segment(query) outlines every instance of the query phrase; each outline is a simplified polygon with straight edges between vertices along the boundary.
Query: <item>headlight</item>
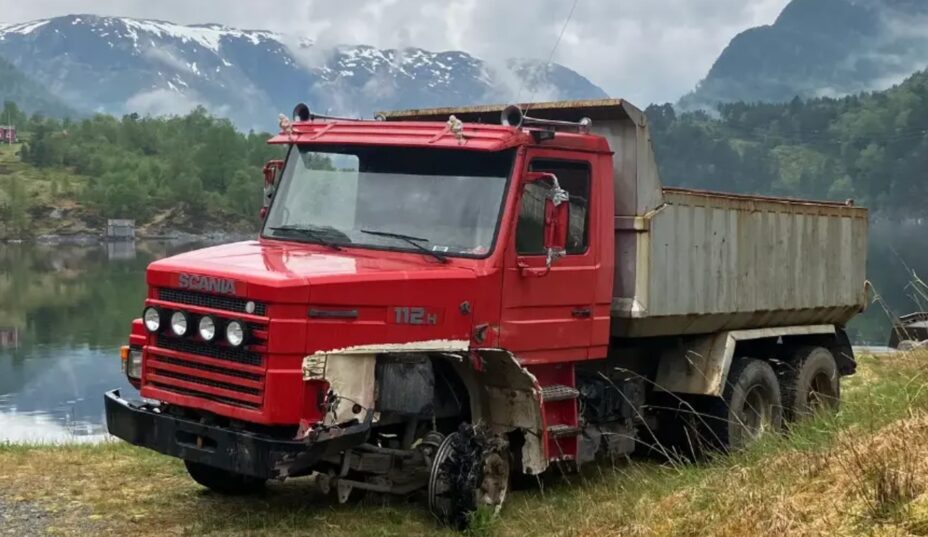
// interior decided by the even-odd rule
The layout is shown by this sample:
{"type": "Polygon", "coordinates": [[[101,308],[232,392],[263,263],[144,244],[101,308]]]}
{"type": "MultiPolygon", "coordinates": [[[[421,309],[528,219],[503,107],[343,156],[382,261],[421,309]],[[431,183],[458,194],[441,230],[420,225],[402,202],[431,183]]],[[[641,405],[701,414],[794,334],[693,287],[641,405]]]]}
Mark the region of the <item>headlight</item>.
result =
{"type": "Polygon", "coordinates": [[[137,380],[141,379],[142,367],[142,351],[141,349],[124,346],[121,350],[122,355],[124,372],[129,379],[137,380]]]}
{"type": "Polygon", "coordinates": [[[143,319],[146,329],[153,333],[159,331],[161,327],[161,314],[159,310],[153,307],[147,307],[143,313],[143,319]]]}
{"type": "Polygon", "coordinates": [[[226,339],[229,344],[236,347],[241,346],[245,339],[245,329],[243,325],[240,321],[233,320],[228,323],[226,327],[226,339]]]}
{"type": "Polygon", "coordinates": [[[210,316],[204,316],[200,318],[198,325],[198,330],[201,338],[206,341],[211,341],[214,339],[216,332],[216,327],[215,322],[210,316]]]}
{"type": "Polygon", "coordinates": [[[171,316],[171,329],[174,334],[178,336],[184,336],[188,330],[188,317],[186,313],[181,311],[176,311],[171,316]]]}

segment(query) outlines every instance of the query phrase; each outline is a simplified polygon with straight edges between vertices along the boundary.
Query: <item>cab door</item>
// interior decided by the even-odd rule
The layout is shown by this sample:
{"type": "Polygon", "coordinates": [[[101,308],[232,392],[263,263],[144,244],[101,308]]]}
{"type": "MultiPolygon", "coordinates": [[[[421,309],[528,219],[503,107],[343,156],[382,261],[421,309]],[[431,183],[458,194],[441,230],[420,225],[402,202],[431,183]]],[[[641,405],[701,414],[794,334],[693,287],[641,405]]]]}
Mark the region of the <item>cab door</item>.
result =
{"type": "Polygon", "coordinates": [[[544,246],[544,201],[551,184],[545,180],[516,186],[517,205],[516,217],[509,234],[503,279],[500,343],[502,347],[514,353],[522,362],[527,364],[579,360],[589,358],[592,333],[597,268],[596,249],[591,247],[590,225],[595,204],[591,203],[593,195],[592,163],[588,154],[530,150],[526,157],[526,172],[549,172],[556,176],[560,185],[569,195],[568,217],[569,221],[566,254],[553,262],[549,271],[545,271],[547,255],[544,246]]]}

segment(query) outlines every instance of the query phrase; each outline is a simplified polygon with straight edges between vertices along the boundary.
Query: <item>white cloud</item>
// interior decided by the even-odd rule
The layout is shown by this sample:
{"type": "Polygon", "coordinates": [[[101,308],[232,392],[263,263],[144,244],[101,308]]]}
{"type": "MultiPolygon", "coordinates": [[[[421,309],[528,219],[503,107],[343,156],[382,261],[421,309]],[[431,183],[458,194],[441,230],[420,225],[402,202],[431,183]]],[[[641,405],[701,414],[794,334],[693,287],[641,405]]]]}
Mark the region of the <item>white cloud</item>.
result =
{"type": "Polygon", "coordinates": [[[145,49],[142,53],[143,56],[162,64],[175,70],[184,73],[194,74],[191,66],[187,64],[175,56],[168,49],[151,47],[145,49]]]}
{"type": "Polygon", "coordinates": [[[169,115],[183,115],[198,106],[207,104],[196,97],[168,89],[155,89],[149,91],[139,92],[128,99],[126,103],[126,112],[152,116],[169,115]]]}
{"type": "MultiPolygon", "coordinates": [[[[47,0],[40,2],[0,0],[0,11],[7,21],[21,21],[80,12],[164,19],[184,23],[217,22],[241,28],[259,28],[313,38],[317,47],[301,50],[300,60],[318,66],[326,49],[335,44],[368,44],[383,48],[419,47],[432,50],[464,50],[496,64],[511,56],[547,60],[572,4],[567,0],[449,0],[426,2],[419,0],[360,0],[336,2],[329,0],[276,0],[271,10],[261,1],[190,0],[47,0]]],[[[749,27],[771,23],[789,0],[581,0],[553,59],[577,71],[615,96],[627,97],[642,106],[652,102],[671,101],[693,88],[733,36],[749,27]]]]}

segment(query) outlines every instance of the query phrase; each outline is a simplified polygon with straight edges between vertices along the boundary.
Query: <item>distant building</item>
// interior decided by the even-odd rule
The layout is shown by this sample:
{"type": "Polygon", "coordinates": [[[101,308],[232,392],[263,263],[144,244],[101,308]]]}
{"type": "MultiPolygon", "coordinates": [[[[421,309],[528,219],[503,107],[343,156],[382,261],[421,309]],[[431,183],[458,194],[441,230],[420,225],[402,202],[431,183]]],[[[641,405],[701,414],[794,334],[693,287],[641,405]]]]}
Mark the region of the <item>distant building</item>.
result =
{"type": "Polygon", "coordinates": [[[17,349],[19,346],[19,332],[17,328],[13,327],[0,327],[0,348],[8,348],[17,349]]]}
{"type": "Polygon", "coordinates": [[[17,140],[16,126],[0,125],[0,143],[15,143],[17,140]]]}
{"type": "Polygon", "coordinates": [[[129,219],[108,219],[105,232],[105,240],[126,240],[130,241],[135,239],[135,220],[129,219]]]}

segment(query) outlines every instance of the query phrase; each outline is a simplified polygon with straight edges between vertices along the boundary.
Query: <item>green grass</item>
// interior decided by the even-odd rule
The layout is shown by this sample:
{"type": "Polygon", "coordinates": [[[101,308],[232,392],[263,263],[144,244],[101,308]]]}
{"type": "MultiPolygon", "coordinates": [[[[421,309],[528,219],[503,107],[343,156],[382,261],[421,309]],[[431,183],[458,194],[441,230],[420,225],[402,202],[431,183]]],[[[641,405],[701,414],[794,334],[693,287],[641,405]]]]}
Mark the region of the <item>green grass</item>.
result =
{"type": "MultiPolygon", "coordinates": [[[[859,375],[845,380],[843,409],[834,417],[821,417],[794,427],[789,435],[768,436],[744,452],[691,465],[639,459],[586,466],[582,473],[546,477],[541,489],[512,492],[499,519],[478,515],[470,534],[510,536],[539,535],[717,535],[928,535],[928,395],[923,377],[928,370],[928,355],[863,358],[859,375]]],[[[386,536],[393,535],[455,535],[437,527],[419,499],[368,497],[361,504],[343,506],[319,494],[308,478],[269,486],[268,493],[256,498],[222,498],[192,484],[178,461],[116,442],[97,446],[0,446],[0,498],[28,500],[48,508],[58,534],[79,536],[82,523],[91,520],[107,534],[160,535],[265,535],[290,534],[386,536]]]]}

